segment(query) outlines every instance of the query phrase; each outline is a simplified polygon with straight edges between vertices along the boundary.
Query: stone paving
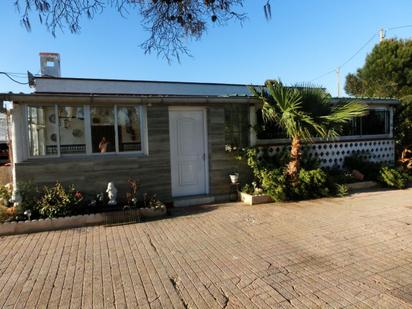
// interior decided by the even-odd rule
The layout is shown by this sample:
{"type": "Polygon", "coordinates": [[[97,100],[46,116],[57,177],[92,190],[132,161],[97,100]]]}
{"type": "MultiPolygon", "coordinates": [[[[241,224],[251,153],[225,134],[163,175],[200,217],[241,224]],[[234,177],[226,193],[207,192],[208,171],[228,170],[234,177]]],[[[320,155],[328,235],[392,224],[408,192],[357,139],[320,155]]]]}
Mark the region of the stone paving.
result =
{"type": "Polygon", "coordinates": [[[392,191],[357,194],[347,198],[314,200],[297,203],[271,204],[250,207],[237,203],[216,207],[202,207],[176,212],[171,218],[143,223],[106,227],[102,226],[0,238],[0,307],[11,308],[262,308],[412,308],[412,189],[404,191],[392,191]]]}

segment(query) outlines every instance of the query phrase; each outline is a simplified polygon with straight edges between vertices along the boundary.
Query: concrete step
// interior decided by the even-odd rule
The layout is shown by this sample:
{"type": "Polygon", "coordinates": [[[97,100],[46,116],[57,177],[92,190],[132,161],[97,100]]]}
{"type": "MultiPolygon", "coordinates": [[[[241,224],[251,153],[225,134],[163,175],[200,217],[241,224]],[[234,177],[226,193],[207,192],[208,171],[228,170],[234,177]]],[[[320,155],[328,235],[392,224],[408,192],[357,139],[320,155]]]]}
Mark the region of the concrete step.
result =
{"type": "Polygon", "coordinates": [[[185,207],[199,205],[210,204],[215,202],[215,197],[206,195],[196,195],[198,196],[178,197],[173,199],[173,203],[174,207],[185,207]]]}

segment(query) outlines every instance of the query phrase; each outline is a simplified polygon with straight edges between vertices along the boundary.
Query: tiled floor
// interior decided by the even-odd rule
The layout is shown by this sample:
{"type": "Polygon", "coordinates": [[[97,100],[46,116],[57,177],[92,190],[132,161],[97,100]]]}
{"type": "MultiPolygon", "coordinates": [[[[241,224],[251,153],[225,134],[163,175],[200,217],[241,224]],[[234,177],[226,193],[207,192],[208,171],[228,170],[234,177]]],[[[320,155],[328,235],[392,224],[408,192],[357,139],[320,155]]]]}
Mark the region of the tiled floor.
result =
{"type": "Polygon", "coordinates": [[[0,307],[31,308],[137,308],[256,308],[325,308],[412,308],[412,190],[356,194],[347,198],[318,200],[284,204],[271,204],[251,207],[237,204],[215,207],[203,207],[180,212],[167,219],[152,222],[110,227],[95,227],[0,238],[0,307]]]}

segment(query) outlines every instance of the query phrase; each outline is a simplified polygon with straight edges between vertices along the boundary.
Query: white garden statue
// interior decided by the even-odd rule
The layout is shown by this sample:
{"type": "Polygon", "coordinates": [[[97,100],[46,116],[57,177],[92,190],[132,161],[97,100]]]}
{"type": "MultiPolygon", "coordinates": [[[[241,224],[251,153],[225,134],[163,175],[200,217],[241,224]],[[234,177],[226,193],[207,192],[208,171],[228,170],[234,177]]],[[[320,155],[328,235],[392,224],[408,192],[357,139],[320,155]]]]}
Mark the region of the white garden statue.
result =
{"type": "Polygon", "coordinates": [[[117,193],[118,191],[114,185],[114,183],[113,182],[109,182],[107,186],[107,190],[106,191],[108,195],[109,200],[108,205],[115,206],[113,205],[117,205],[117,193]]]}

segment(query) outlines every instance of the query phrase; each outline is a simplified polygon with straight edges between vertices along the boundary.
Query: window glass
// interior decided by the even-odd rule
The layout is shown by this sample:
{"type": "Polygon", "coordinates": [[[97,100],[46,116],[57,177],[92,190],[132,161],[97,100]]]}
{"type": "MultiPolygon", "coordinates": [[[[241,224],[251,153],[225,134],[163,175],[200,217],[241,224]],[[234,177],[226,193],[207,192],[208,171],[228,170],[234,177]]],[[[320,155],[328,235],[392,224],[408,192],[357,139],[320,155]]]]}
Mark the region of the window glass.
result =
{"type": "Polygon", "coordinates": [[[61,154],[69,154],[86,153],[85,131],[84,118],[84,107],[70,107],[58,106],[59,123],[60,145],[60,150],[61,154]]]}
{"type": "Polygon", "coordinates": [[[369,110],[369,111],[368,115],[364,116],[362,119],[362,135],[372,135],[385,134],[389,134],[389,111],[369,110]]]}
{"type": "Polygon", "coordinates": [[[230,148],[237,147],[247,147],[249,139],[249,106],[230,105],[226,105],[224,109],[225,123],[225,145],[230,148]]]}
{"type": "Polygon", "coordinates": [[[265,122],[263,118],[262,112],[261,108],[256,111],[256,127],[255,127],[257,138],[258,139],[262,140],[267,139],[282,139],[287,138],[287,136],[284,130],[276,123],[272,121],[265,122]]]}
{"type": "Polygon", "coordinates": [[[90,109],[91,125],[92,149],[92,153],[107,153],[116,151],[115,142],[114,110],[114,107],[93,107],[90,109]]]}
{"type": "Polygon", "coordinates": [[[141,151],[142,147],[141,145],[140,114],[140,106],[134,107],[118,107],[117,110],[118,135],[119,137],[119,152],[136,151],[141,151]]]}
{"type": "Polygon", "coordinates": [[[55,110],[54,106],[46,107],[34,107],[28,106],[28,113],[29,149],[31,156],[57,155],[57,143],[56,120],[55,110]]]}
{"type": "Polygon", "coordinates": [[[361,135],[361,118],[357,117],[351,120],[343,125],[343,129],[341,135],[342,136],[357,136],[361,135]]]}

